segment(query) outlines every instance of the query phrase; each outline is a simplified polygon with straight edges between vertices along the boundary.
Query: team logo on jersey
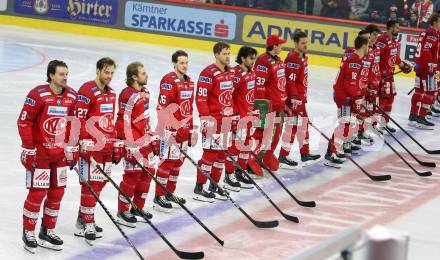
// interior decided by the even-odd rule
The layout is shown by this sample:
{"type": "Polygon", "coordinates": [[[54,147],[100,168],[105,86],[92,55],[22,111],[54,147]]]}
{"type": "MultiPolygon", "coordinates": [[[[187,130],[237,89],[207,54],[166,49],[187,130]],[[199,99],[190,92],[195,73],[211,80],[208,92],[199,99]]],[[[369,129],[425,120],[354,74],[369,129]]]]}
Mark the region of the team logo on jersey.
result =
{"type": "Polygon", "coordinates": [[[47,115],[64,116],[68,115],[67,114],[67,107],[53,106],[49,106],[48,109],[47,115]]]}
{"type": "Polygon", "coordinates": [[[99,125],[101,129],[107,132],[112,132],[114,128],[113,123],[113,115],[111,114],[107,114],[103,116],[99,119],[99,125]]]}
{"type": "Polygon", "coordinates": [[[296,63],[288,63],[286,64],[287,68],[291,68],[298,69],[300,68],[300,65],[296,63]]]}
{"type": "Polygon", "coordinates": [[[228,89],[230,90],[223,91],[218,98],[218,101],[224,106],[231,106],[232,104],[232,89],[228,89]]]}
{"type": "Polygon", "coordinates": [[[357,63],[349,63],[349,68],[361,69],[361,65],[357,63]]]}
{"type": "Polygon", "coordinates": [[[390,50],[390,55],[397,55],[397,48],[394,48],[390,50]]]}
{"type": "Polygon", "coordinates": [[[180,105],[180,111],[182,115],[186,117],[191,115],[192,114],[191,111],[191,104],[190,100],[187,100],[183,101],[180,105]]]}
{"type": "Polygon", "coordinates": [[[249,105],[252,105],[254,101],[254,92],[255,90],[253,89],[249,91],[246,96],[246,100],[249,105]]]}
{"type": "Polygon", "coordinates": [[[172,89],[172,85],[167,83],[163,83],[161,86],[161,88],[167,90],[171,90],[172,89]]]}
{"type": "Polygon", "coordinates": [[[34,99],[30,98],[26,98],[25,100],[25,104],[27,104],[31,106],[35,106],[36,101],[34,99]]]}
{"type": "Polygon", "coordinates": [[[82,95],[78,95],[78,101],[82,102],[86,104],[89,104],[90,103],[90,99],[82,95]]]}
{"type": "Polygon", "coordinates": [[[239,83],[240,82],[240,78],[238,77],[234,77],[234,81],[235,83],[239,83]]]}
{"type": "Polygon", "coordinates": [[[285,77],[280,77],[278,80],[277,86],[279,90],[283,91],[283,92],[285,91],[286,79],[285,77]]]}
{"type": "Polygon", "coordinates": [[[249,81],[247,84],[247,89],[254,89],[255,85],[255,80],[251,80],[253,81],[249,81]]]}
{"type": "Polygon", "coordinates": [[[393,68],[394,68],[396,60],[396,56],[392,56],[388,61],[388,65],[393,68]]]}
{"type": "Polygon", "coordinates": [[[279,69],[277,72],[277,77],[280,78],[285,76],[285,70],[283,69],[279,69]]]}
{"type": "Polygon", "coordinates": [[[260,65],[258,65],[256,69],[258,71],[264,72],[267,73],[268,72],[268,68],[264,66],[260,65]]]}
{"type": "Polygon", "coordinates": [[[212,84],[212,78],[206,77],[204,76],[200,76],[199,79],[200,82],[203,82],[207,83],[212,84]]]}
{"type": "Polygon", "coordinates": [[[57,99],[56,103],[59,105],[63,104],[61,103],[63,102],[59,99],[57,99]]]}
{"type": "Polygon", "coordinates": [[[44,121],[43,126],[43,130],[44,128],[45,132],[51,135],[59,135],[65,132],[67,122],[65,118],[61,117],[52,117],[44,121]]]}
{"type": "Polygon", "coordinates": [[[180,98],[183,99],[188,99],[192,97],[193,92],[191,91],[181,91],[180,94],[180,98]]]}
{"type": "Polygon", "coordinates": [[[100,107],[100,113],[112,113],[113,111],[113,104],[101,104],[100,107]]]}

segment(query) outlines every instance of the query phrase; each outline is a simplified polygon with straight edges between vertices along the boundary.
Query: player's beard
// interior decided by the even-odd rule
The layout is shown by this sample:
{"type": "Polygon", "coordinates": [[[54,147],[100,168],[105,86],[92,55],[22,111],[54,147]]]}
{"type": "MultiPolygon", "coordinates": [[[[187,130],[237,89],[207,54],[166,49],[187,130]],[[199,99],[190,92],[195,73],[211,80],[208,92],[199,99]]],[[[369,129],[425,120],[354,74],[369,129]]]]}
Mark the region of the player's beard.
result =
{"type": "Polygon", "coordinates": [[[146,85],[147,84],[146,80],[144,81],[137,81],[137,84],[142,87],[146,85]]]}
{"type": "Polygon", "coordinates": [[[111,80],[112,79],[99,78],[100,83],[105,86],[109,84],[111,80]]]}
{"type": "Polygon", "coordinates": [[[392,33],[392,34],[394,37],[398,37],[399,33],[400,32],[395,32],[397,33],[392,33]]]}

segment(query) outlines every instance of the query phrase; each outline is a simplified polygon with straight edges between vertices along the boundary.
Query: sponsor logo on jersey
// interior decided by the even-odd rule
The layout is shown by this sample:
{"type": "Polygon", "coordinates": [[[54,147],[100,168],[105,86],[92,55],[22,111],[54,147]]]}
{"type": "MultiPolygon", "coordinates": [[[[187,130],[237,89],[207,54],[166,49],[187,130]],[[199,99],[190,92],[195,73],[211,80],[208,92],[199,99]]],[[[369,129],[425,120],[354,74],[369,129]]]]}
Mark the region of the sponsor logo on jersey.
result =
{"type": "Polygon", "coordinates": [[[380,56],[375,56],[374,58],[374,62],[377,63],[381,62],[380,61],[380,56]]]}
{"type": "Polygon", "coordinates": [[[267,73],[268,72],[268,68],[264,66],[260,65],[258,65],[256,69],[257,71],[266,72],[267,73]]]}
{"type": "Polygon", "coordinates": [[[223,106],[231,106],[232,104],[232,89],[231,89],[224,91],[219,95],[218,100],[223,106]]]}
{"type": "Polygon", "coordinates": [[[122,109],[123,109],[127,111],[131,111],[132,110],[132,106],[129,105],[125,103],[120,103],[121,110],[122,109]]]}
{"type": "Polygon", "coordinates": [[[376,46],[380,48],[385,48],[385,44],[381,42],[376,42],[376,46]]]}
{"type": "Polygon", "coordinates": [[[42,93],[40,92],[46,91],[46,90],[45,86],[44,88],[41,88],[37,89],[37,92],[42,93]]]}
{"type": "Polygon", "coordinates": [[[172,89],[172,85],[167,83],[163,83],[161,86],[161,88],[167,90],[171,90],[172,89]]]}
{"type": "Polygon", "coordinates": [[[285,75],[285,70],[283,69],[279,69],[277,72],[277,76],[278,78],[286,76],[285,75]]]}
{"type": "Polygon", "coordinates": [[[192,114],[191,111],[191,104],[190,100],[186,100],[180,104],[180,111],[183,116],[190,116],[192,114]]]}
{"type": "Polygon", "coordinates": [[[26,98],[25,100],[25,104],[27,104],[31,106],[35,106],[36,101],[34,99],[30,98],[26,98]]]}
{"type": "Polygon", "coordinates": [[[363,67],[366,68],[370,68],[371,64],[372,63],[368,61],[364,61],[366,62],[363,62],[363,67]]]}
{"type": "Polygon", "coordinates": [[[183,99],[188,99],[192,97],[193,92],[191,91],[181,91],[180,94],[180,98],[183,99]]]}
{"type": "Polygon", "coordinates": [[[103,116],[99,119],[99,125],[101,129],[107,132],[112,132],[114,128],[113,123],[113,115],[111,114],[107,114],[103,116]]]}
{"type": "Polygon", "coordinates": [[[52,117],[44,121],[43,126],[43,130],[44,128],[45,132],[51,135],[58,135],[63,134],[66,128],[66,124],[67,122],[65,118],[61,117],[52,117]]]}
{"type": "Polygon", "coordinates": [[[80,102],[84,102],[82,103],[88,104],[90,103],[90,99],[82,95],[78,95],[78,101],[80,102]]]}
{"type": "Polygon", "coordinates": [[[113,111],[113,104],[101,104],[100,107],[100,112],[103,113],[112,113],[113,111]]]}
{"type": "Polygon", "coordinates": [[[249,105],[252,105],[254,101],[254,94],[255,90],[253,89],[249,91],[246,96],[246,100],[249,105]]]}
{"type": "Polygon", "coordinates": [[[232,81],[223,81],[225,82],[220,82],[220,88],[221,90],[230,89],[232,88],[232,81]]]}
{"type": "Polygon", "coordinates": [[[349,68],[352,68],[361,69],[361,65],[357,63],[349,63],[349,68]]]}
{"type": "Polygon", "coordinates": [[[247,89],[253,89],[255,86],[255,80],[251,80],[253,81],[249,81],[247,84],[247,89]]]}
{"type": "Polygon", "coordinates": [[[48,109],[47,115],[64,116],[68,115],[67,114],[67,107],[55,106],[49,106],[48,109]]]}
{"type": "Polygon", "coordinates": [[[203,82],[212,84],[212,78],[207,77],[203,76],[200,76],[199,79],[200,82],[203,82]]]}
{"type": "Polygon", "coordinates": [[[287,63],[287,68],[291,68],[298,69],[300,68],[300,65],[296,63],[287,63]]]}
{"type": "Polygon", "coordinates": [[[397,55],[397,48],[394,48],[390,50],[390,55],[397,55]]]}
{"type": "Polygon", "coordinates": [[[95,86],[90,89],[94,92],[98,91],[97,90],[97,87],[95,86]]]}
{"type": "Polygon", "coordinates": [[[433,41],[437,41],[437,37],[431,36],[432,35],[428,36],[427,35],[427,39],[429,39],[433,41]]]}

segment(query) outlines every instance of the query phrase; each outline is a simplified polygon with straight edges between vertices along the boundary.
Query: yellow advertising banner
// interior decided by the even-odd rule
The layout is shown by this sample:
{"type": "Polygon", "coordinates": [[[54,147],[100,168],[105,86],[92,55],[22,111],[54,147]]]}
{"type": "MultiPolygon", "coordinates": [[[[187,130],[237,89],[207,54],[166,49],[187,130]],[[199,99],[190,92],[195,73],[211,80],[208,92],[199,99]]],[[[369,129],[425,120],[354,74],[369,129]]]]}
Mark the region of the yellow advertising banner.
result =
{"type": "Polygon", "coordinates": [[[293,39],[294,35],[297,31],[303,31],[308,35],[309,41],[309,50],[333,54],[342,54],[346,48],[354,45],[354,40],[360,28],[331,25],[323,24],[325,23],[295,21],[287,19],[270,18],[266,17],[249,15],[245,15],[244,20],[242,37],[243,41],[248,43],[265,44],[267,36],[273,34],[277,34],[287,40],[286,47],[290,48],[294,47],[293,39]]]}

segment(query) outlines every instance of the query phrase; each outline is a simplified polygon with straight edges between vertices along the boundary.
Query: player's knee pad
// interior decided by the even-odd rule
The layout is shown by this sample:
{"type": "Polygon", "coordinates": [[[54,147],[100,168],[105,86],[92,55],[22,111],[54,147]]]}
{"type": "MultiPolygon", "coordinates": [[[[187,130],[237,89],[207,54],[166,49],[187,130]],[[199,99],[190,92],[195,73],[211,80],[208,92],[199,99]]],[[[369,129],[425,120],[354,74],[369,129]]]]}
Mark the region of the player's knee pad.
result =
{"type": "Polygon", "coordinates": [[[33,208],[35,208],[39,211],[40,206],[43,200],[47,193],[47,189],[30,188],[25,202],[25,206],[27,209],[26,205],[28,205],[33,208]]]}
{"type": "Polygon", "coordinates": [[[421,101],[423,105],[421,105],[425,108],[429,109],[432,104],[433,104],[435,100],[433,95],[425,94],[427,95],[423,95],[423,97],[421,101]]]}
{"type": "Polygon", "coordinates": [[[65,188],[55,188],[53,189],[49,189],[47,193],[47,201],[54,202],[56,203],[57,202],[59,203],[62,199],[64,194],[65,188]]]}
{"type": "Polygon", "coordinates": [[[124,182],[128,185],[132,186],[136,185],[139,181],[140,179],[141,173],[138,169],[137,171],[126,171],[123,175],[123,182],[124,182]]]}

